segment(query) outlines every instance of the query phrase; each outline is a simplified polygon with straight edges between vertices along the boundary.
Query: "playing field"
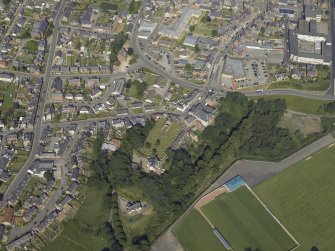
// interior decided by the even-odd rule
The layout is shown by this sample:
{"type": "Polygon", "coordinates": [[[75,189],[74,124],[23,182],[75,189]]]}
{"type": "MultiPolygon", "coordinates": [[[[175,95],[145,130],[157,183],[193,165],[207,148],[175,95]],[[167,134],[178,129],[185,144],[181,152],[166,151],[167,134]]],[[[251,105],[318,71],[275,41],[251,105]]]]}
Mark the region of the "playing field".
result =
{"type": "Polygon", "coordinates": [[[194,209],[186,216],[182,219],[180,223],[172,230],[173,234],[177,237],[183,247],[185,251],[202,251],[206,250],[217,251],[222,251],[226,250],[219,240],[214,234],[210,226],[206,221],[200,214],[199,212],[194,209]]]}
{"type": "Polygon", "coordinates": [[[244,185],[233,192],[224,194],[218,197],[214,200],[203,206],[202,210],[207,217],[212,223],[221,233],[230,244],[235,251],[243,251],[247,248],[276,251],[290,250],[292,248],[296,245],[294,241],[266,210],[249,190],[244,185]]]}
{"type": "Polygon", "coordinates": [[[335,164],[335,146],[321,150],[314,154],[310,159],[301,161],[285,171],[256,187],[255,191],[262,200],[293,235],[301,245],[295,250],[300,251],[311,250],[315,247],[319,250],[323,250],[328,251],[335,250],[335,164]]]}

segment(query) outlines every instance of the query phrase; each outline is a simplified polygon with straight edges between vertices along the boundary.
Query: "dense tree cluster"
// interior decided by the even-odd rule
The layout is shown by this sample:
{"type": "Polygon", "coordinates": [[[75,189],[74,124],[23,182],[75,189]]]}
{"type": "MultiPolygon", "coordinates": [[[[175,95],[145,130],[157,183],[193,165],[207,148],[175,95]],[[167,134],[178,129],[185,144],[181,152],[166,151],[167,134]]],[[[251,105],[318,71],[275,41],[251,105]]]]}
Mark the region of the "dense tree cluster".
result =
{"type": "Polygon", "coordinates": [[[335,112],[335,102],[330,102],[326,104],[325,104],[323,108],[325,111],[326,112],[331,114],[335,112]]]}
{"type": "MultiPolygon", "coordinates": [[[[220,101],[216,118],[214,124],[208,127],[203,132],[197,145],[191,144],[184,149],[174,150],[168,149],[165,169],[169,170],[159,176],[132,168],[131,164],[133,152],[145,146],[145,140],[153,125],[152,121],[143,127],[135,126],[128,130],[121,147],[110,158],[104,155],[99,157],[96,166],[100,167],[101,178],[110,184],[116,192],[135,191],[126,193],[127,198],[131,200],[146,200],[155,208],[155,213],[146,227],[146,235],[127,242],[126,235],[121,234],[123,230],[121,222],[118,218],[117,200],[111,195],[113,211],[113,224],[117,243],[132,243],[133,248],[145,250],[149,247],[148,243],[153,241],[169,224],[178,217],[209,184],[237,159],[249,157],[264,159],[276,159],[284,157],[296,150],[308,140],[300,133],[292,133],[288,130],[277,126],[286,108],[285,102],[281,99],[273,100],[260,99],[257,103],[238,93],[229,93],[226,98],[220,101]]],[[[326,121],[324,123],[328,125],[332,122],[326,121]]]]}
{"type": "Polygon", "coordinates": [[[11,0],[2,0],[3,5],[8,8],[9,4],[10,4],[11,0]]]}
{"type": "Polygon", "coordinates": [[[131,0],[130,5],[129,3],[128,10],[129,14],[137,14],[139,9],[141,5],[141,2],[135,1],[136,0],[131,0]]]}
{"type": "Polygon", "coordinates": [[[148,87],[148,83],[145,81],[141,82],[138,80],[133,80],[129,79],[126,84],[126,88],[128,89],[133,88],[134,91],[131,93],[130,94],[135,98],[140,99],[142,97],[144,92],[147,88],[148,87]]]}
{"type": "Polygon", "coordinates": [[[123,32],[120,32],[115,36],[114,40],[111,44],[110,52],[111,51],[110,57],[110,61],[111,65],[119,65],[120,63],[117,58],[117,55],[122,48],[124,44],[128,39],[128,35],[123,32]]]}

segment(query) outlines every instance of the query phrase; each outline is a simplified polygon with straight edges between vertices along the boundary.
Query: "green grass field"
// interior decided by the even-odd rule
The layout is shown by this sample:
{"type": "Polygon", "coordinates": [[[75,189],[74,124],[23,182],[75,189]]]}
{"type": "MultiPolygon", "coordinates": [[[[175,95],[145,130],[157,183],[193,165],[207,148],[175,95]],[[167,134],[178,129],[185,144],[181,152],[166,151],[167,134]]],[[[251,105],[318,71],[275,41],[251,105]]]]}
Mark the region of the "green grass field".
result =
{"type": "Polygon", "coordinates": [[[327,104],[332,101],[313,99],[303,97],[287,95],[272,95],[270,96],[262,96],[254,97],[254,99],[258,99],[263,98],[271,100],[280,98],[286,100],[287,108],[287,109],[291,110],[308,114],[318,114],[325,115],[329,114],[324,111],[323,106],[325,104],[327,104]]]}
{"type": "Polygon", "coordinates": [[[263,201],[285,226],[301,245],[296,251],[310,250],[313,246],[323,251],[334,250],[335,244],[335,240],[334,236],[335,230],[335,173],[334,169],[335,157],[335,146],[324,149],[316,153],[308,160],[304,160],[256,187],[255,191],[263,201]]]}
{"type": "Polygon", "coordinates": [[[243,186],[231,193],[224,194],[218,197],[214,200],[204,205],[201,209],[208,218],[227,240],[235,251],[243,251],[247,248],[266,250],[279,251],[288,250],[295,246],[295,243],[284,230],[266,210],[259,202],[253,194],[247,188],[243,186]]]}
{"type": "Polygon", "coordinates": [[[328,89],[330,82],[329,80],[325,80],[321,79],[323,80],[318,80],[314,83],[304,83],[300,80],[286,80],[275,82],[270,85],[269,89],[293,89],[311,91],[324,91],[328,89]]]}
{"type": "Polygon", "coordinates": [[[164,157],[166,150],[170,147],[180,131],[182,127],[181,123],[174,122],[168,127],[167,128],[163,128],[164,125],[166,121],[167,120],[162,118],[157,121],[152,129],[149,134],[146,140],[146,144],[148,142],[150,147],[144,147],[139,151],[142,153],[148,156],[152,156],[153,154],[153,149],[157,149],[157,156],[160,158],[164,157]],[[159,140],[159,143],[156,141],[159,140]]]}
{"type": "Polygon", "coordinates": [[[74,219],[68,221],[63,223],[64,231],[53,241],[49,243],[43,250],[48,251],[69,250],[73,251],[80,250],[102,250],[103,248],[108,246],[108,241],[103,234],[101,234],[105,222],[108,221],[109,210],[104,201],[104,192],[93,187],[82,184],[80,187],[80,193],[85,195],[85,199],[74,219]]]}
{"type": "Polygon", "coordinates": [[[219,240],[214,234],[210,226],[206,221],[200,214],[199,212],[194,209],[185,217],[181,221],[172,231],[173,233],[178,239],[184,248],[185,251],[205,251],[203,250],[219,251],[226,250],[219,240]]]}

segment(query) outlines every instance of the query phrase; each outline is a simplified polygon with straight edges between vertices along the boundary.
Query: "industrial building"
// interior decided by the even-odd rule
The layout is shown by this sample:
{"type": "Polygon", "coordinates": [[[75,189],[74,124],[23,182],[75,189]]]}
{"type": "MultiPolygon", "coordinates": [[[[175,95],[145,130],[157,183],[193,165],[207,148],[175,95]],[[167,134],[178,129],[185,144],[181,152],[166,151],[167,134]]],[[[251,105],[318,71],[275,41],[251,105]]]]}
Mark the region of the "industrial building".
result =
{"type": "Polygon", "coordinates": [[[289,59],[293,62],[311,64],[315,64],[330,65],[332,57],[331,48],[331,39],[329,35],[324,32],[325,28],[322,28],[322,23],[317,23],[315,19],[310,20],[300,19],[298,25],[298,27],[294,29],[289,29],[287,37],[288,43],[289,59]]]}

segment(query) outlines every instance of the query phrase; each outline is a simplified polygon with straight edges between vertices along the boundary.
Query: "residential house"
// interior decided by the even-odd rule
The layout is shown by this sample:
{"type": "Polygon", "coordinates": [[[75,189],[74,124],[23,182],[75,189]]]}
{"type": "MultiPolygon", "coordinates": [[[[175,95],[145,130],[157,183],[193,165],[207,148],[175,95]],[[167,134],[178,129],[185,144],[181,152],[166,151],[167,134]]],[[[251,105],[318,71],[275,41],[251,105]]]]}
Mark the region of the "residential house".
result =
{"type": "Polygon", "coordinates": [[[41,21],[35,21],[33,25],[33,27],[30,34],[31,34],[31,36],[35,38],[42,39],[44,36],[48,26],[48,22],[47,20],[43,20],[41,21]]]}

